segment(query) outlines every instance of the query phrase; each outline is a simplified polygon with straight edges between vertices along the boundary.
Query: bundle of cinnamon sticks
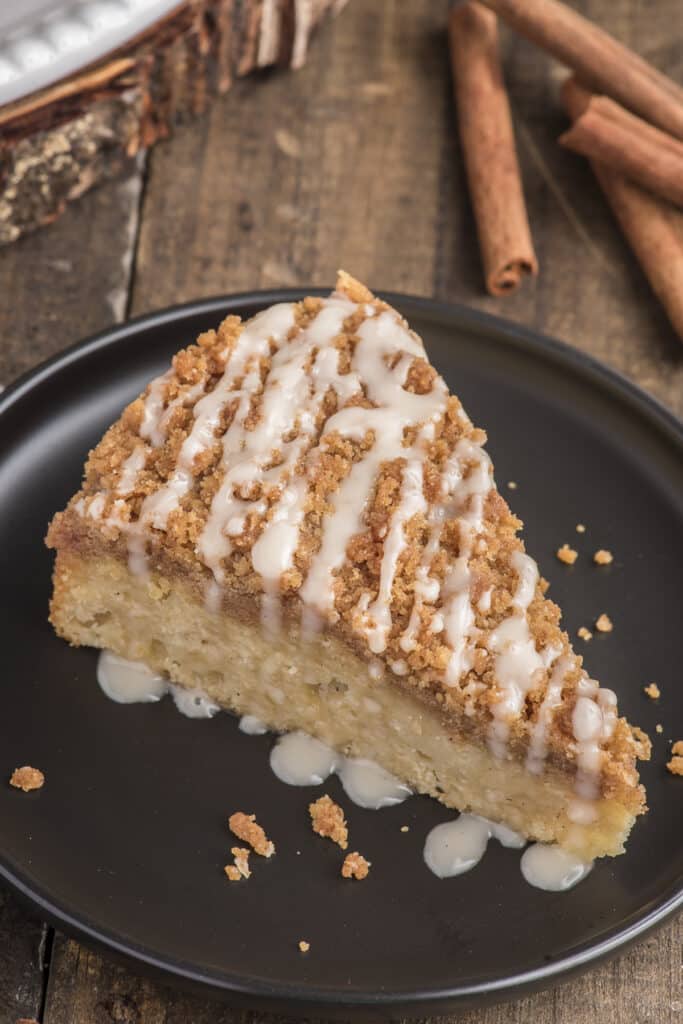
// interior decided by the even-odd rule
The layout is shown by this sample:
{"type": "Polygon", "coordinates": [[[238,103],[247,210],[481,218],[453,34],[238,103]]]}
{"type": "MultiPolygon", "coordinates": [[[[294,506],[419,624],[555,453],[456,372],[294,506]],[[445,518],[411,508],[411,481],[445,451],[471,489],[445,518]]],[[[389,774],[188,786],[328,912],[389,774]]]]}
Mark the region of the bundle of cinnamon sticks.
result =
{"type": "Polygon", "coordinates": [[[463,0],[451,9],[449,32],[454,85],[465,164],[477,225],[487,288],[495,296],[515,290],[525,276],[539,272],[525,206],[509,105],[498,50],[498,17],[562,62],[571,71],[561,90],[562,103],[572,123],[558,142],[588,158],[599,183],[623,231],[679,337],[683,339],[683,89],[601,29],[558,0],[463,0]]]}

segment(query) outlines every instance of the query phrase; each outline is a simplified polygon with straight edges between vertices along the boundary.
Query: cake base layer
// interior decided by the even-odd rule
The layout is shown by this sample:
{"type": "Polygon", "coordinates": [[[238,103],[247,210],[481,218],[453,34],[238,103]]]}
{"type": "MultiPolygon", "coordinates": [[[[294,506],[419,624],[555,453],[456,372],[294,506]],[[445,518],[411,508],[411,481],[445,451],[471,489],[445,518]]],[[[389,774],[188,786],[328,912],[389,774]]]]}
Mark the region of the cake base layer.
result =
{"type": "Polygon", "coordinates": [[[447,806],[501,822],[533,840],[559,843],[585,859],[620,853],[634,820],[632,813],[614,798],[595,800],[593,822],[579,825],[569,817],[575,800],[573,779],[551,766],[541,775],[532,775],[521,763],[497,760],[486,747],[459,734],[438,709],[397,688],[396,683],[371,679],[367,664],[336,637],[322,634],[303,641],[297,628],[289,625],[276,637],[268,636],[258,623],[207,609],[189,585],[152,574],[141,580],[116,558],[87,558],[76,552],[61,550],[55,568],[51,621],[60,635],[73,644],[109,648],[121,656],[140,661],[184,687],[199,688],[221,706],[237,714],[254,714],[275,731],[303,730],[350,756],[372,758],[419,793],[433,796],[447,806]]]}

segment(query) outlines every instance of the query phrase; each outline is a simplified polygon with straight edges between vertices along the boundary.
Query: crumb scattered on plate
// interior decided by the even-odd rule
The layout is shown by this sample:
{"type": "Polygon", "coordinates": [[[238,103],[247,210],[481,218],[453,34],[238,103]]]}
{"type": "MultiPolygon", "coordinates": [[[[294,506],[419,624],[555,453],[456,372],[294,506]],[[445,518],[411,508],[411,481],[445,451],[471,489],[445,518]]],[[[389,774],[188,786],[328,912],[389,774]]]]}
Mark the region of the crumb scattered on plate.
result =
{"type": "Polygon", "coordinates": [[[305,940],[299,940],[298,947],[301,952],[304,953],[308,952],[310,949],[310,943],[305,940]]]}
{"type": "Polygon", "coordinates": [[[569,565],[573,565],[577,559],[578,555],[577,551],[569,547],[568,543],[564,543],[556,552],[556,557],[565,564],[569,565]]]}
{"type": "Polygon", "coordinates": [[[661,691],[656,683],[652,682],[643,688],[646,695],[654,700],[658,699],[661,695],[661,691]]]}
{"type": "Polygon", "coordinates": [[[371,865],[359,852],[353,852],[346,855],[341,869],[341,873],[344,878],[353,878],[361,880],[367,877],[371,865]]]}
{"type": "Polygon", "coordinates": [[[596,621],[595,626],[598,631],[605,633],[611,632],[613,629],[613,624],[610,618],[603,612],[596,621]]]}
{"type": "Polygon", "coordinates": [[[272,856],[276,850],[272,841],[268,840],[264,831],[256,822],[254,814],[248,815],[242,812],[235,812],[230,817],[228,823],[231,831],[240,839],[248,843],[257,854],[266,857],[272,856]]]}
{"type": "Polygon", "coordinates": [[[513,490],[517,489],[518,485],[516,481],[510,481],[507,483],[507,487],[512,490],[513,490]]]}
{"type": "Polygon", "coordinates": [[[591,631],[584,626],[581,626],[577,631],[577,635],[582,639],[587,642],[591,640],[593,635],[591,631]]]}
{"type": "Polygon", "coordinates": [[[613,559],[613,555],[609,550],[603,549],[599,549],[594,553],[593,558],[594,563],[598,565],[606,565],[612,563],[613,559]]]}
{"type": "Polygon", "coordinates": [[[409,831],[409,826],[407,825],[403,825],[402,827],[401,825],[400,831],[403,833],[405,833],[409,831]]]}
{"type": "Polygon", "coordinates": [[[226,875],[230,881],[239,881],[242,877],[242,876],[238,868],[233,864],[229,864],[224,867],[225,876],[226,875]]]}
{"type": "Polygon", "coordinates": [[[586,527],[584,524],[580,523],[576,525],[576,532],[582,534],[586,532],[586,527]]]}
{"type": "Polygon", "coordinates": [[[331,799],[326,793],[308,806],[311,818],[313,831],[322,836],[329,838],[343,849],[347,849],[348,841],[348,829],[342,808],[331,799]]]}
{"type": "Polygon", "coordinates": [[[683,741],[679,740],[674,742],[671,750],[672,756],[666,766],[670,773],[683,776],[683,741]]]}
{"type": "Polygon", "coordinates": [[[42,788],[45,781],[45,777],[42,771],[30,766],[24,766],[15,769],[10,778],[10,785],[23,791],[26,792],[42,788]]]}
{"type": "Polygon", "coordinates": [[[663,733],[663,726],[659,723],[657,723],[655,727],[656,732],[659,734],[663,733]]]}
{"type": "Polygon", "coordinates": [[[238,847],[234,847],[230,850],[233,855],[235,865],[242,877],[249,878],[251,874],[249,867],[249,863],[250,849],[238,847]]]}

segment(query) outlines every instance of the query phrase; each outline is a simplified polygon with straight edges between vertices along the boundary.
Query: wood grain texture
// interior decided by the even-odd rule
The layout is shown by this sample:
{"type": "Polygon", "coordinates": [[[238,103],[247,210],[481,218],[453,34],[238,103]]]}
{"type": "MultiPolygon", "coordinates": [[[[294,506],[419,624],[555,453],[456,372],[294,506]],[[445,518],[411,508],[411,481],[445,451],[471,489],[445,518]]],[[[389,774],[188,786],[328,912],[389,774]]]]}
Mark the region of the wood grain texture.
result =
{"type": "MultiPolygon", "coordinates": [[[[269,72],[261,82],[240,82],[201,119],[187,124],[153,150],[146,170],[140,220],[137,215],[143,172],[89,194],[55,225],[0,253],[0,381],[6,383],[16,373],[130,310],[138,313],[206,295],[263,287],[331,283],[340,264],[375,286],[462,301],[557,336],[612,365],[683,415],[683,359],[680,347],[620,235],[587,165],[555,144],[566,123],[554,94],[559,68],[505,31],[502,41],[532,229],[541,265],[540,278],[504,300],[486,296],[455,129],[445,32],[447,0],[354,0],[335,24],[323,27],[306,67],[292,76],[269,72]]],[[[681,959],[683,916],[618,958],[556,988],[503,1006],[472,1010],[447,1019],[451,1024],[675,1024],[683,1008],[681,959]]],[[[284,1019],[243,1013],[136,978],[133,973],[59,935],[54,942],[43,1024],[284,1024],[284,1019]]],[[[680,0],[585,0],[576,6],[676,78],[682,73],[680,40],[672,37],[680,0]]],[[[12,998],[36,937],[35,926],[17,910],[9,922],[0,915],[0,955],[20,932],[16,959],[0,963],[0,1024],[12,1024],[20,1014],[12,998]]]]}

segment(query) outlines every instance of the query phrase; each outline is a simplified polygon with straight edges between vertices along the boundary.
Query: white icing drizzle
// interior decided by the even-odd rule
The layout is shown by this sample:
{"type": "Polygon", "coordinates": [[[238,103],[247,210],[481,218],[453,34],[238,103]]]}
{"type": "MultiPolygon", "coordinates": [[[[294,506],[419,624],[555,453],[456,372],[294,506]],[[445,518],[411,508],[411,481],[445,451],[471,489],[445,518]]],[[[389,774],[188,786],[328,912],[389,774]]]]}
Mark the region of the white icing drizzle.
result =
{"type": "Polygon", "coordinates": [[[279,737],[270,754],[270,766],[277,777],[282,781],[292,785],[303,786],[319,785],[333,773],[337,773],[348,797],[359,806],[369,809],[378,809],[394,805],[403,801],[411,795],[411,790],[383,768],[371,760],[349,758],[339,754],[321,741],[302,732],[292,732],[279,737]]]}
{"type": "Polygon", "coordinates": [[[356,805],[368,809],[379,809],[401,803],[412,795],[411,790],[379,765],[369,759],[356,759],[344,757],[336,769],[346,794],[356,805]]]}
{"type": "Polygon", "coordinates": [[[200,690],[181,687],[169,682],[167,678],[155,673],[142,663],[124,658],[107,649],[100,651],[97,666],[97,680],[104,694],[116,703],[136,703],[157,702],[170,692],[177,709],[184,715],[191,718],[210,718],[220,710],[219,706],[200,690]]]}
{"type": "Polygon", "coordinates": [[[520,835],[505,826],[494,823],[475,815],[461,814],[457,819],[437,826],[430,831],[426,839],[423,855],[428,868],[440,878],[452,877],[469,871],[479,863],[485,852],[490,838],[495,838],[505,846],[518,849],[526,845],[526,840],[520,835]]]}
{"type": "Polygon", "coordinates": [[[518,586],[513,598],[513,613],[499,624],[489,635],[488,648],[495,658],[496,681],[499,691],[499,698],[492,706],[492,720],[489,733],[489,747],[496,758],[504,758],[508,755],[507,744],[511,722],[521,714],[527,694],[548,667],[547,660],[536,649],[527,620],[527,609],[534,596],[538,577],[538,570],[535,561],[521,551],[515,551],[511,557],[512,566],[518,574],[518,586]]]}
{"type": "MultiPolygon", "coordinates": [[[[443,381],[437,379],[429,393],[422,395],[412,393],[404,389],[406,375],[413,359],[424,356],[423,346],[400,322],[394,312],[385,312],[364,322],[358,332],[359,341],[353,354],[352,367],[364,383],[367,396],[376,408],[346,407],[330,418],[326,426],[326,434],[337,433],[352,440],[361,441],[371,432],[375,436],[371,448],[353,465],[331,500],[333,513],[324,520],[321,545],[313,559],[301,591],[302,599],[335,622],[333,576],[344,562],[349,541],[364,528],[363,518],[382,464],[400,458],[406,460],[401,495],[390,526],[391,540],[385,551],[381,569],[380,593],[390,595],[399,558],[405,544],[404,526],[409,517],[425,507],[421,487],[421,467],[429,434],[428,425],[436,423],[445,410],[448,394],[443,381]],[[403,443],[405,428],[421,426],[414,443],[406,448],[403,443]],[[387,364],[387,357],[402,349],[404,355],[392,369],[387,364]]],[[[358,604],[355,628],[365,635],[374,653],[384,651],[391,622],[390,602],[379,598],[374,603],[358,604]]]]}
{"type": "Polygon", "coordinates": [[[522,856],[520,864],[522,875],[530,885],[548,891],[566,891],[572,888],[588,875],[593,866],[593,862],[584,862],[568,851],[556,845],[536,843],[528,847],[522,856]]]}
{"type": "Polygon", "coordinates": [[[125,496],[131,493],[140,472],[145,466],[147,454],[146,447],[138,443],[121,467],[119,478],[116,489],[116,494],[120,496],[125,496]]]}
{"type": "Polygon", "coordinates": [[[571,660],[565,657],[559,659],[549,677],[545,695],[537,713],[537,717],[532,729],[526,763],[527,769],[534,774],[541,774],[547,754],[547,738],[554,711],[561,705],[561,696],[566,677],[572,666],[571,660]]]}
{"type": "Polygon", "coordinates": [[[103,650],[98,657],[97,670],[97,680],[105,695],[117,703],[157,702],[168,692],[168,681],[163,677],[153,673],[144,664],[123,658],[108,650],[103,650]]]}
{"type": "Polygon", "coordinates": [[[244,733],[248,735],[263,735],[269,731],[267,725],[257,717],[252,715],[243,715],[240,719],[238,728],[244,733]]]}
{"type": "MultiPolygon", "coordinates": [[[[596,799],[599,794],[599,783],[603,754],[601,747],[612,737],[616,723],[616,695],[609,689],[599,687],[598,683],[586,676],[580,680],[577,689],[577,698],[572,717],[572,724],[576,745],[577,774],[576,779],[576,795],[583,801],[596,799]]],[[[572,807],[573,816],[582,817],[581,804],[572,807]]]]}
{"type": "Polygon", "coordinates": [[[319,785],[335,771],[339,763],[339,756],[333,749],[317,739],[303,732],[298,731],[285,734],[278,739],[270,752],[270,765],[277,778],[290,785],[303,786],[319,785]]]}

